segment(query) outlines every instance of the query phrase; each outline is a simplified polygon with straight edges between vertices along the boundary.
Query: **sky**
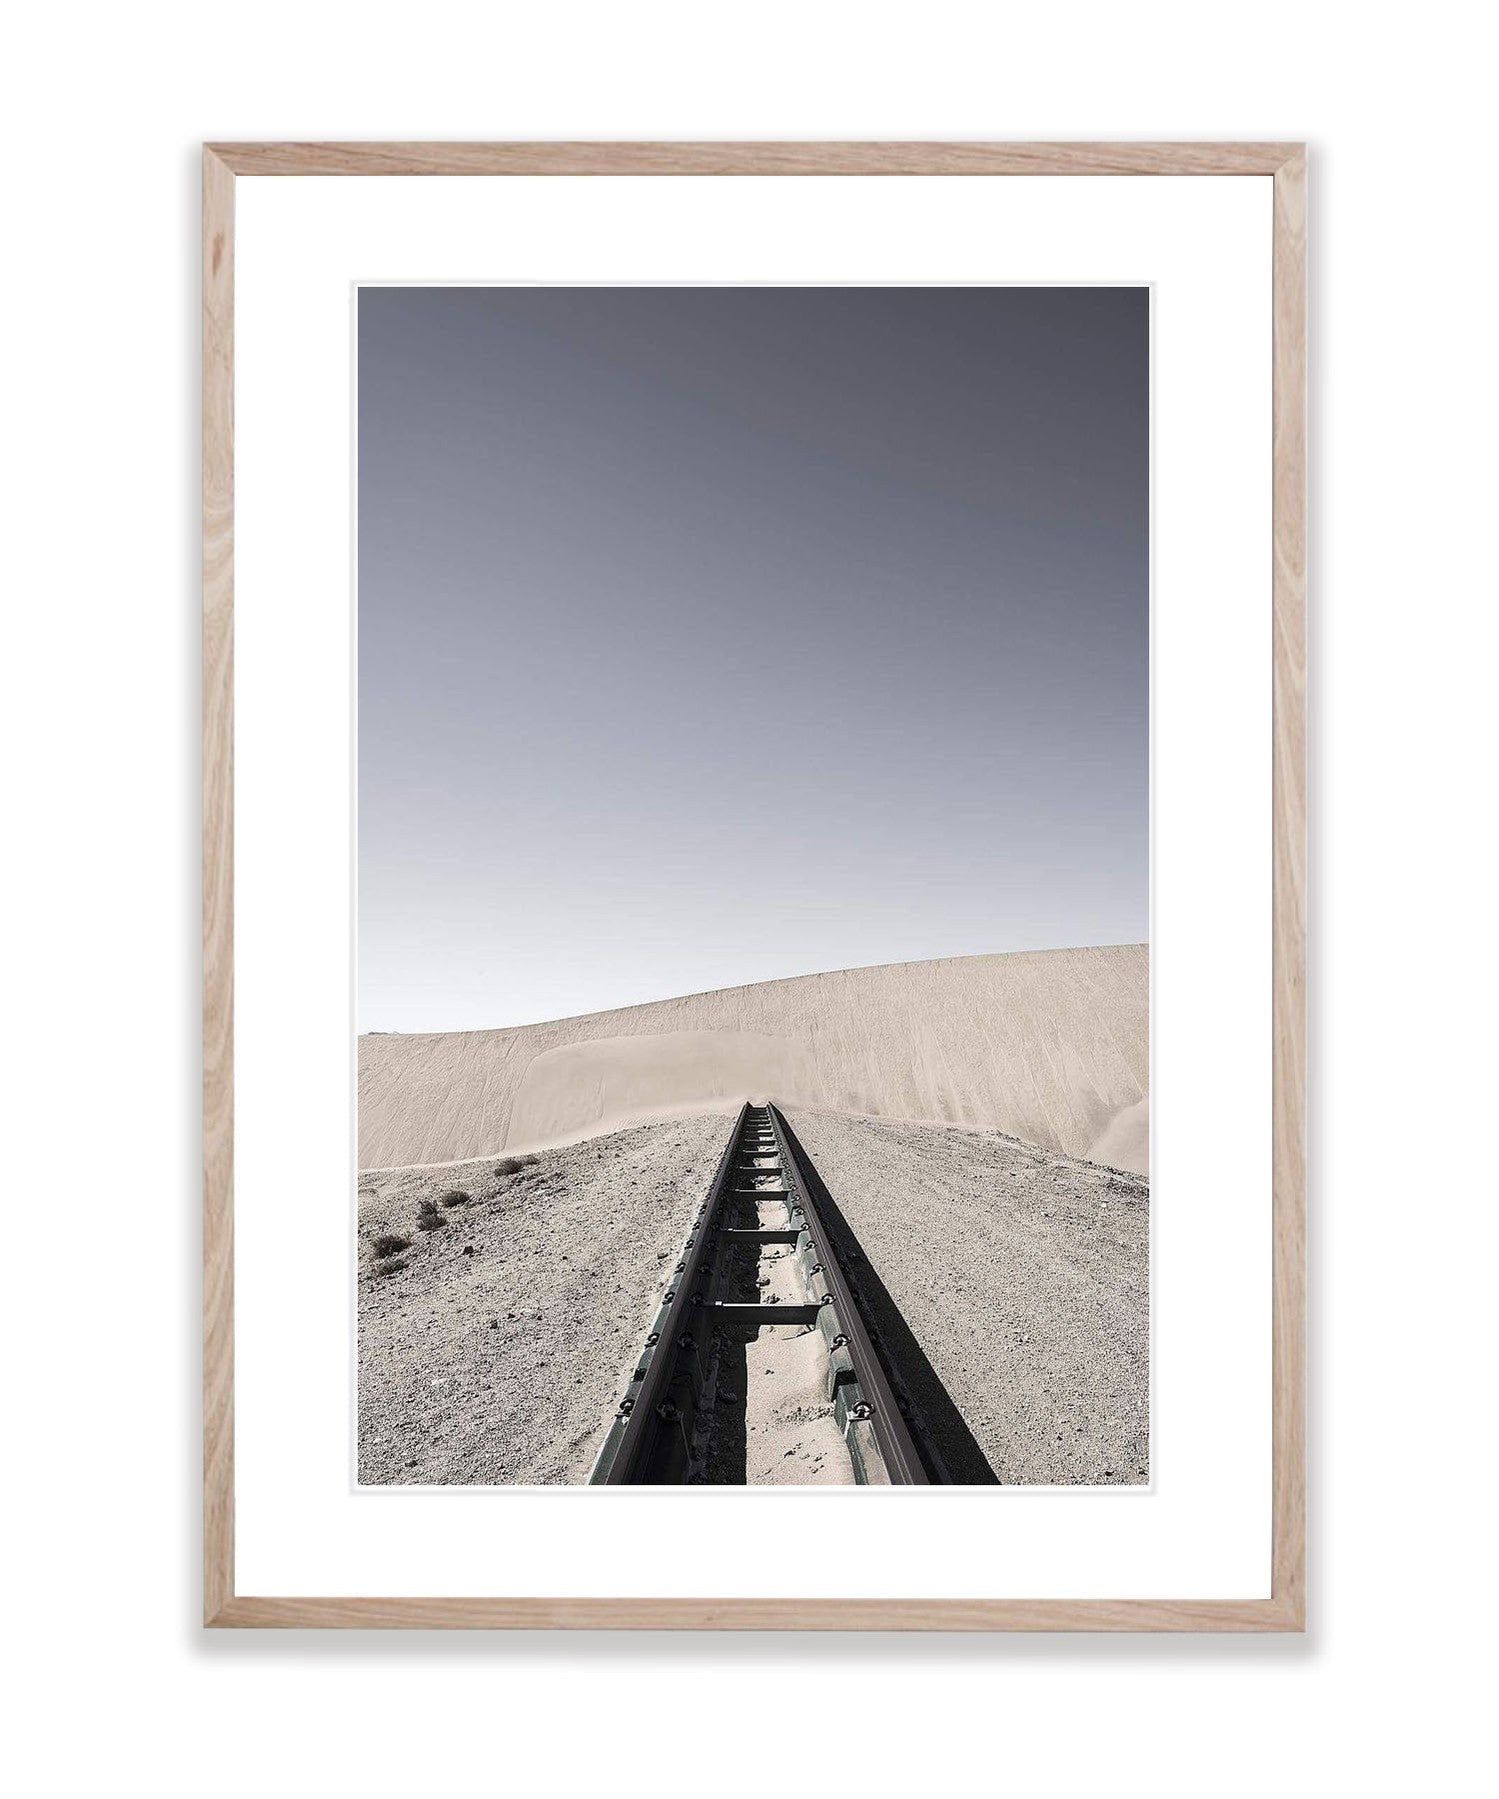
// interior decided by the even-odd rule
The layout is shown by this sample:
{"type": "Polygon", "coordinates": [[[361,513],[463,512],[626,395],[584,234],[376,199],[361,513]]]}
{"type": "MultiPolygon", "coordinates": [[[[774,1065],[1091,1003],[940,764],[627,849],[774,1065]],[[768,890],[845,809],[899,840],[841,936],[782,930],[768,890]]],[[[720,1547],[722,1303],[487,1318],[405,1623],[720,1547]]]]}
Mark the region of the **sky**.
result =
{"type": "Polygon", "coordinates": [[[1148,936],[1149,301],[1146,288],[515,288],[362,288],[358,299],[359,1029],[441,1032],[515,1025],[784,976],[932,957],[1142,941],[1148,936]]]}

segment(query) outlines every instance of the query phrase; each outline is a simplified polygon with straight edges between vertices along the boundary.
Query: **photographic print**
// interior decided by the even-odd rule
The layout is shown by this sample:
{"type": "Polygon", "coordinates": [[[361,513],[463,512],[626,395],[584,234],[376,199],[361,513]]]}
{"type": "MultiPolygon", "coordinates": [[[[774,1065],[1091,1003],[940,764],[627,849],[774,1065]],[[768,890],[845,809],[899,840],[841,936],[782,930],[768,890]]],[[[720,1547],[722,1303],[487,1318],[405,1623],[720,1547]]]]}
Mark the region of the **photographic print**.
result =
{"type": "Polygon", "coordinates": [[[1149,1482],[1150,294],[1147,287],[361,287],[357,293],[357,1480],[362,1486],[1140,1486],[1149,1482]]]}

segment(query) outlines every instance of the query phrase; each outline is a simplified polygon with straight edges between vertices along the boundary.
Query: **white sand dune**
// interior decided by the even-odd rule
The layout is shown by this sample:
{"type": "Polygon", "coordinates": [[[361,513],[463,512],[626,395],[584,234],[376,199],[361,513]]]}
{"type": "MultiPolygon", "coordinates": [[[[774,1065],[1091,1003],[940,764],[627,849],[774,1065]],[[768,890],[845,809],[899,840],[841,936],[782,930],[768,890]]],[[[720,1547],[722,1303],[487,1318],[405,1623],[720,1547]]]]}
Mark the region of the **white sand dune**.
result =
{"type": "Polygon", "coordinates": [[[560,1145],[651,1118],[719,1111],[746,1098],[819,1111],[1001,1130],[1044,1148],[1144,1173],[1148,1168],[1148,947],[1128,945],[960,958],[849,970],[693,995],[604,1013],[504,1030],[442,1034],[365,1036],[359,1043],[359,1144],[362,1169],[408,1167],[560,1145]]]}

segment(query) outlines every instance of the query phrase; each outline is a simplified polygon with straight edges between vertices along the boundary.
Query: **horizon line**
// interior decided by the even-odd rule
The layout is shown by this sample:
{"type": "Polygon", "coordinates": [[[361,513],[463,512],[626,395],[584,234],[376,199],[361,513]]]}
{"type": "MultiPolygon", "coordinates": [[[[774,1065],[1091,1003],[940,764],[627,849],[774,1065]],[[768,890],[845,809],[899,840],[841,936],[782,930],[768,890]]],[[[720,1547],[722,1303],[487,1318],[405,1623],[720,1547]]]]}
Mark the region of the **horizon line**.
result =
{"type": "Polygon", "coordinates": [[[798,974],[671,994],[615,1006],[504,1025],[424,1030],[356,1030],[356,1040],[374,1036],[393,1037],[476,1035],[525,1030],[590,1018],[605,1018],[644,1007],[747,990],[754,987],[788,984],[842,974],[856,974],[898,967],[935,965],[940,963],[1008,957],[1062,955],[1131,948],[1149,948],[1149,938],[1099,944],[1060,945],[1045,949],[985,951],[811,970],[798,974]]]}

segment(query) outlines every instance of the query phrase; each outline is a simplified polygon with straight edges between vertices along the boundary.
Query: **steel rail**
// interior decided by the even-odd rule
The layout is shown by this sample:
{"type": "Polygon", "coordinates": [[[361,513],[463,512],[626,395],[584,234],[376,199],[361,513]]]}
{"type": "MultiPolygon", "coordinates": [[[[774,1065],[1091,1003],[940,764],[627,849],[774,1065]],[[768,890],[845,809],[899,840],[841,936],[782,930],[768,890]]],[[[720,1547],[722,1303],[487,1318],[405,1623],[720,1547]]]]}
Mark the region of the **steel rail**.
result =
{"type": "Polygon", "coordinates": [[[784,1171],[799,1204],[816,1257],[815,1271],[830,1295],[860,1390],[891,1484],[931,1485],[931,1478],[866,1325],[855,1290],[837,1254],[837,1248],[813,1196],[802,1163],[802,1152],[792,1145],[784,1117],[773,1103],[766,1107],[784,1171]]]}
{"type": "Polygon", "coordinates": [[[712,1181],[707,1199],[696,1215],[687,1241],[629,1386],[595,1464],[590,1484],[632,1484],[641,1481],[643,1467],[655,1450],[663,1431],[675,1424],[674,1414],[663,1415],[662,1408],[671,1405],[665,1390],[675,1372],[696,1304],[701,1305],[700,1287],[718,1213],[734,1182],[736,1162],[750,1109],[747,1102],[740,1109],[712,1181]]]}

